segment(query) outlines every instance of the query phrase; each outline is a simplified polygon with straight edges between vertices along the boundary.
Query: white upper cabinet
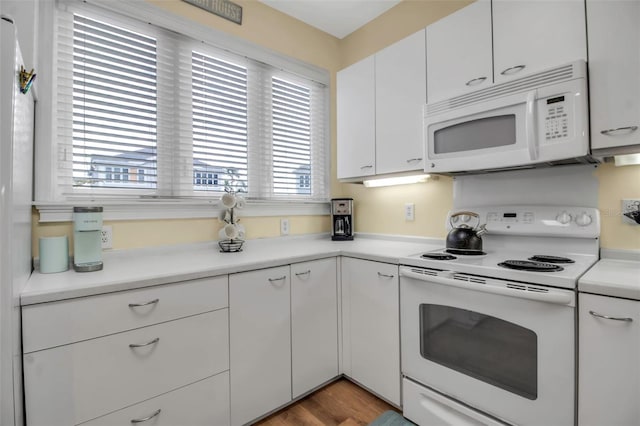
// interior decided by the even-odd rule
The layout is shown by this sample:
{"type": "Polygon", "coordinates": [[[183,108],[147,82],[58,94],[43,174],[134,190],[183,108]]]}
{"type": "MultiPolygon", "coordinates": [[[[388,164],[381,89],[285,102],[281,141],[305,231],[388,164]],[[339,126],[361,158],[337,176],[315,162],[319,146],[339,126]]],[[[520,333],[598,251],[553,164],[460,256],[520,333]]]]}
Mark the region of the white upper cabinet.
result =
{"type": "Polygon", "coordinates": [[[337,175],[338,179],[375,175],[375,92],[374,69],[374,57],[370,56],[342,70],[337,73],[337,175]]]}
{"type": "Polygon", "coordinates": [[[436,102],[460,94],[486,87],[493,82],[492,51],[491,4],[490,0],[480,0],[428,26],[426,30],[427,50],[427,93],[429,102],[436,102]]]}
{"type": "Polygon", "coordinates": [[[637,151],[638,147],[631,147],[640,144],[640,101],[640,3],[636,0],[586,0],[589,49],[589,61],[591,137],[592,149],[607,150],[611,154],[637,151]]]}
{"type": "Polygon", "coordinates": [[[585,5],[583,0],[478,0],[470,5],[428,26],[426,30],[427,42],[427,94],[429,103],[437,102],[486,87],[493,83],[500,83],[574,61],[587,59],[585,5]]]}
{"type": "Polygon", "coordinates": [[[422,118],[423,107],[426,101],[425,31],[421,30],[375,54],[375,82],[376,108],[375,112],[376,146],[376,173],[381,174],[423,169],[422,118]]]}
{"type": "Polygon", "coordinates": [[[537,0],[492,0],[493,30],[495,83],[499,83],[528,74],[580,59],[586,60],[587,56],[586,44],[585,5],[583,0],[563,0],[559,1],[537,0]]]}
{"type": "Polygon", "coordinates": [[[374,175],[423,169],[422,124],[422,109],[426,101],[425,29],[420,31],[342,70],[337,73],[337,178],[342,179],[360,178],[374,175]]]}

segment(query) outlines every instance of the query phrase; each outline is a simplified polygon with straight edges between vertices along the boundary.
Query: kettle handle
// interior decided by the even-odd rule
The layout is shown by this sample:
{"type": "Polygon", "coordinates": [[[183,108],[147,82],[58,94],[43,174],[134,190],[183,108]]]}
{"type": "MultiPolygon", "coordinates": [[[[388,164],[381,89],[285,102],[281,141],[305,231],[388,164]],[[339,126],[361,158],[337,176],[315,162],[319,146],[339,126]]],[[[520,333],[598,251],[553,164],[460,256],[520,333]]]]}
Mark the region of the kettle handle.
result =
{"type": "Polygon", "coordinates": [[[480,219],[478,214],[474,212],[468,211],[461,211],[451,214],[449,218],[449,222],[452,228],[456,228],[457,227],[453,225],[452,219],[455,217],[463,215],[468,215],[468,216],[476,218],[478,222],[476,225],[477,226],[479,225],[480,219]]]}

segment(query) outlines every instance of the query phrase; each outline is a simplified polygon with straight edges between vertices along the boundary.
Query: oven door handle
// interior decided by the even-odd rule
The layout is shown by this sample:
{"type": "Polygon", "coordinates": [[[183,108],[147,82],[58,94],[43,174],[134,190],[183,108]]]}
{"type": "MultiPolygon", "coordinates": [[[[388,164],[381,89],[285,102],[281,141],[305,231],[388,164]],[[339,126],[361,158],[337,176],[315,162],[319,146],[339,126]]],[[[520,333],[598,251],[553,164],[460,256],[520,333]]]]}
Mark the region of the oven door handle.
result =
{"type": "MultiPolygon", "coordinates": [[[[443,271],[438,273],[446,275],[444,276],[438,276],[426,275],[401,268],[400,275],[409,278],[415,279],[421,281],[457,287],[463,289],[512,297],[555,304],[573,306],[573,294],[569,292],[561,292],[550,289],[546,292],[533,291],[519,288],[514,288],[500,287],[493,285],[476,283],[454,279],[453,277],[456,272],[450,271],[443,271]]],[[[517,287],[523,287],[519,283],[517,287]]]]}

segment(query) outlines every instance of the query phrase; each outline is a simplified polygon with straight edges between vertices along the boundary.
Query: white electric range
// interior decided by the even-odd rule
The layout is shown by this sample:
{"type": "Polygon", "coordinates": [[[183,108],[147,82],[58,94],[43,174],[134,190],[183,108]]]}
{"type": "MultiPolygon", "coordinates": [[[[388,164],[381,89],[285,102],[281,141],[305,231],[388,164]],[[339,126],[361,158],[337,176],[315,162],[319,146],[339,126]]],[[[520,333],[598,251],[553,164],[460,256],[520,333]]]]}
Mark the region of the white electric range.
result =
{"type": "Polygon", "coordinates": [[[509,205],[505,206],[466,206],[463,210],[477,213],[489,232],[482,237],[484,253],[477,255],[450,253],[445,249],[420,253],[401,259],[401,329],[404,416],[419,424],[536,424],[573,425],[575,417],[575,319],[577,280],[598,260],[600,221],[598,209],[585,207],[509,205]]]}

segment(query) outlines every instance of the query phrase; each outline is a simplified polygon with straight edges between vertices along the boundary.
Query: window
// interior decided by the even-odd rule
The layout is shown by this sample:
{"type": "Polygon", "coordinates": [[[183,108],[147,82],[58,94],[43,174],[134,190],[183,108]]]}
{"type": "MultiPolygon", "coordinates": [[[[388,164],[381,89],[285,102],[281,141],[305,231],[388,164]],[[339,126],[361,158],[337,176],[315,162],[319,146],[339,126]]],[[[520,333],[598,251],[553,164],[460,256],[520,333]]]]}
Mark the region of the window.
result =
{"type": "MultiPolygon", "coordinates": [[[[73,187],[113,187],[112,182],[128,181],[128,168],[114,166],[138,163],[145,154],[155,157],[157,118],[157,79],[156,40],[145,35],[76,14],[73,18],[73,38],[72,85],[73,92],[72,111],[73,187]],[[104,178],[89,173],[92,166],[116,170],[112,180],[109,174],[104,178]]],[[[155,160],[146,165],[152,170],[156,169],[155,160]]],[[[155,182],[149,181],[150,186],[155,188],[155,182]]]]}
{"type": "Polygon", "coordinates": [[[163,29],[89,5],[73,3],[58,10],[57,67],[57,151],[72,154],[59,156],[54,178],[57,183],[56,200],[89,196],[94,199],[103,196],[131,198],[145,197],[199,197],[220,194],[229,186],[245,193],[248,200],[326,200],[328,196],[328,91],[326,86],[296,72],[292,73],[163,29]]]}

